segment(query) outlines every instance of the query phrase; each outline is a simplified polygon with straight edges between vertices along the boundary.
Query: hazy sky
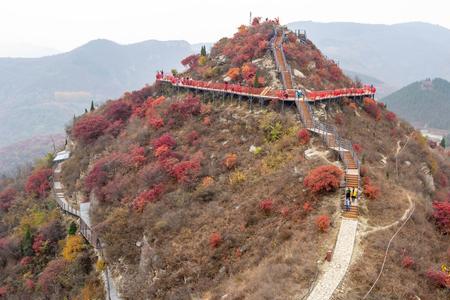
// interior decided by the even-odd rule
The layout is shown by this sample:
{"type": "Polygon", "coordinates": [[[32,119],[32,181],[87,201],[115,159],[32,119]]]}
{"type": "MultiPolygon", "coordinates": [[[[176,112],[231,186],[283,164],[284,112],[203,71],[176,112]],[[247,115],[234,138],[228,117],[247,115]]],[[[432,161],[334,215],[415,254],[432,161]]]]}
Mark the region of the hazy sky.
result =
{"type": "Polygon", "coordinates": [[[254,16],[279,17],[282,23],[304,20],[323,21],[346,21],[389,24],[413,21],[422,21],[440,25],[450,28],[450,3],[446,0],[327,0],[299,0],[295,1],[253,0],[202,1],[198,0],[163,0],[157,1],[129,0],[123,1],[101,0],[0,0],[0,44],[21,43],[37,45],[66,51],[97,38],[106,38],[121,43],[130,43],[150,39],[168,40],[175,39],[182,39],[193,42],[216,41],[219,37],[231,35],[239,24],[248,23],[250,10],[254,16]]]}

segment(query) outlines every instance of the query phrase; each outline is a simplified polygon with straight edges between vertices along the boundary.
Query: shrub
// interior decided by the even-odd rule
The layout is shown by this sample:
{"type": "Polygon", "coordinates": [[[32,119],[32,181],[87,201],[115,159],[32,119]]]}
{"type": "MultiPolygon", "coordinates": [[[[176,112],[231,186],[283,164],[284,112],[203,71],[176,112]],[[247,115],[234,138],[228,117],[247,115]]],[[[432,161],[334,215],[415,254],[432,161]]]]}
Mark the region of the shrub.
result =
{"type": "Polygon", "coordinates": [[[164,127],[164,120],[159,116],[153,116],[149,118],[149,123],[154,129],[158,129],[164,127]]]}
{"type": "Polygon", "coordinates": [[[329,216],[325,215],[321,215],[317,217],[316,216],[315,223],[319,231],[324,232],[328,231],[330,224],[330,220],[329,216]]]}
{"type": "Polygon", "coordinates": [[[37,282],[40,287],[41,287],[45,294],[50,294],[53,292],[52,287],[53,287],[57,284],[59,279],[59,275],[65,270],[67,264],[66,263],[63,259],[57,259],[49,262],[48,264],[40,275],[37,282]]]}
{"type": "Polygon", "coordinates": [[[228,170],[232,169],[236,166],[237,162],[237,155],[233,153],[228,153],[230,154],[227,154],[223,162],[223,163],[228,170]]]}
{"type": "Polygon", "coordinates": [[[119,120],[124,121],[128,120],[132,112],[132,110],[131,106],[123,101],[119,100],[118,101],[114,101],[106,105],[105,112],[104,114],[107,119],[112,122],[119,120]]]}
{"type": "Polygon", "coordinates": [[[380,193],[380,188],[371,184],[372,183],[367,183],[366,185],[365,183],[363,190],[364,190],[364,194],[368,199],[375,200],[379,197],[380,193]]]}
{"type": "Polygon", "coordinates": [[[283,207],[280,209],[280,211],[281,215],[285,217],[287,217],[288,216],[290,211],[289,208],[290,207],[285,207],[287,206],[283,207]]]}
{"type": "Polygon", "coordinates": [[[26,279],[24,283],[26,288],[29,290],[33,290],[35,286],[35,283],[32,281],[34,280],[32,280],[28,278],[29,279],[26,279]]]}
{"type": "Polygon", "coordinates": [[[414,259],[410,256],[407,256],[403,257],[403,258],[401,263],[404,268],[409,268],[413,267],[415,263],[414,259]]]}
{"type": "Polygon", "coordinates": [[[326,166],[321,166],[314,169],[305,177],[304,182],[305,187],[306,187],[314,193],[321,193],[326,192],[335,191],[340,185],[341,178],[343,174],[343,171],[337,167],[332,165],[324,165],[326,166]]]}
{"type": "Polygon", "coordinates": [[[109,121],[102,116],[98,115],[87,115],[82,118],[75,123],[73,130],[73,134],[75,138],[83,143],[87,144],[91,143],[104,134],[106,130],[110,125],[109,121]]]}
{"type": "Polygon", "coordinates": [[[35,254],[39,255],[45,246],[46,242],[42,234],[39,234],[35,236],[33,241],[32,248],[35,254]]]}
{"type": "Polygon", "coordinates": [[[193,116],[200,115],[201,111],[201,103],[199,99],[199,98],[188,95],[182,101],[176,102],[171,104],[169,108],[169,113],[173,115],[171,116],[177,119],[181,119],[179,118],[185,119],[191,116],[193,116]]]}
{"type": "Polygon", "coordinates": [[[200,162],[197,160],[188,160],[186,161],[182,161],[177,163],[171,168],[170,173],[173,177],[175,177],[177,181],[183,183],[187,183],[189,182],[197,176],[200,170],[200,162]]]}
{"type": "Polygon", "coordinates": [[[395,113],[393,112],[387,112],[385,116],[386,120],[392,123],[397,121],[397,117],[395,113]]]}
{"type": "Polygon", "coordinates": [[[352,147],[353,149],[358,155],[362,153],[363,149],[361,145],[359,144],[353,144],[352,147]]]}
{"type": "Polygon", "coordinates": [[[0,192],[0,210],[4,211],[8,211],[12,204],[15,199],[17,192],[15,189],[11,188],[7,188],[0,192]]]}
{"type": "Polygon", "coordinates": [[[8,290],[7,286],[1,286],[0,289],[0,297],[6,297],[7,295],[8,290]]]}
{"type": "Polygon", "coordinates": [[[209,240],[209,245],[210,243],[211,248],[217,248],[220,244],[222,242],[222,238],[220,234],[221,233],[215,232],[213,233],[212,233],[209,240]]]}
{"type": "Polygon", "coordinates": [[[138,168],[144,165],[146,161],[145,150],[145,148],[140,146],[139,146],[136,145],[132,147],[130,152],[132,163],[133,161],[134,166],[138,168]]]}
{"type": "Polygon", "coordinates": [[[212,177],[208,176],[207,176],[202,179],[201,186],[204,188],[206,188],[212,185],[213,183],[214,185],[214,179],[212,177]]]}
{"type": "Polygon", "coordinates": [[[148,203],[152,203],[158,200],[159,196],[160,197],[164,190],[162,184],[158,184],[150,189],[142,192],[136,197],[132,204],[134,209],[138,211],[142,212],[145,207],[148,203]]]}
{"type": "Polygon", "coordinates": [[[181,62],[181,64],[184,66],[189,66],[187,67],[192,68],[196,66],[197,66],[198,62],[199,54],[194,54],[184,58],[181,62]]]}
{"type": "Polygon", "coordinates": [[[368,98],[364,98],[363,103],[363,107],[366,112],[376,120],[379,120],[381,116],[381,111],[379,106],[374,99],[368,98]]]}
{"type": "Polygon", "coordinates": [[[271,199],[265,199],[261,201],[260,200],[259,207],[263,212],[267,214],[271,212],[273,208],[273,200],[271,199]]]}
{"type": "Polygon", "coordinates": [[[99,258],[96,263],[96,269],[98,272],[102,272],[104,271],[106,267],[106,263],[104,259],[99,258]]]}
{"type": "Polygon", "coordinates": [[[22,266],[26,266],[30,264],[32,260],[32,257],[28,256],[26,256],[22,258],[19,263],[22,266]]]}
{"type": "Polygon", "coordinates": [[[435,221],[435,223],[437,227],[441,232],[445,234],[449,234],[450,232],[450,201],[445,201],[447,202],[433,202],[433,217],[435,221]]]}
{"type": "Polygon", "coordinates": [[[68,235],[75,235],[77,231],[77,227],[76,223],[72,221],[69,226],[68,233],[68,235]]]}
{"type": "Polygon", "coordinates": [[[36,198],[42,198],[46,197],[51,188],[50,179],[52,175],[52,169],[46,169],[40,169],[34,170],[27,180],[25,187],[26,192],[36,198]]]}
{"type": "Polygon", "coordinates": [[[342,113],[338,113],[340,114],[336,114],[335,117],[335,123],[338,125],[343,125],[344,121],[344,117],[342,113]]]}
{"type": "Polygon", "coordinates": [[[78,235],[74,235],[76,236],[68,236],[65,242],[65,244],[62,251],[62,255],[65,260],[71,262],[75,260],[80,253],[84,250],[85,246],[85,244],[82,236],[78,235]]]}
{"type": "Polygon", "coordinates": [[[312,205],[309,202],[305,202],[303,205],[303,211],[306,213],[308,213],[312,211],[313,209],[312,205]]]}
{"type": "Polygon", "coordinates": [[[300,142],[300,144],[305,145],[309,143],[310,139],[310,134],[308,130],[306,129],[301,129],[298,133],[298,138],[300,142]]]}
{"type": "Polygon", "coordinates": [[[446,273],[442,271],[435,271],[430,269],[426,272],[426,276],[432,284],[433,284],[439,287],[445,287],[450,288],[450,282],[449,275],[446,273]]]}
{"type": "Polygon", "coordinates": [[[242,183],[246,181],[247,178],[244,172],[240,171],[234,171],[229,177],[229,183],[234,186],[242,183]]]}
{"type": "Polygon", "coordinates": [[[226,76],[228,76],[231,80],[235,81],[240,75],[240,68],[236,67],[237,68],[230,68],[226,74],[226,76]]]}
{"type": "Polygon", "coordinates": [[[168,133],[164,134],[158,138],[155,139],[151,141],[152,146],[156,149],[164,145],[168,147],[169,148],[174,148],[177,144],[174,138],[168,133]]]}

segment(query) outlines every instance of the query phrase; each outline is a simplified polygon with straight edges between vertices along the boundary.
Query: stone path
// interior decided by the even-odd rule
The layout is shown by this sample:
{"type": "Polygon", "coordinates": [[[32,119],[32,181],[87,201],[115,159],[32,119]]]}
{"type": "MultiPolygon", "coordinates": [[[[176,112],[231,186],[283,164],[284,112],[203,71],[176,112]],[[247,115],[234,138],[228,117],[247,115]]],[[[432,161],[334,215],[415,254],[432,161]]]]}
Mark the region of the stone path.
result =
{"type": "Polygon", "coordinates": [[[340,229],[338,235],[336,244],[331,262],[325,262],[324,272],[320,275],[316,285],[307,299],[310,300],[326,300],[330,299],[333,293],[343,279],[350,264],[353,251],[358,223],[358,221],[353,219],[348,219],[342,218],[340,229]]]}

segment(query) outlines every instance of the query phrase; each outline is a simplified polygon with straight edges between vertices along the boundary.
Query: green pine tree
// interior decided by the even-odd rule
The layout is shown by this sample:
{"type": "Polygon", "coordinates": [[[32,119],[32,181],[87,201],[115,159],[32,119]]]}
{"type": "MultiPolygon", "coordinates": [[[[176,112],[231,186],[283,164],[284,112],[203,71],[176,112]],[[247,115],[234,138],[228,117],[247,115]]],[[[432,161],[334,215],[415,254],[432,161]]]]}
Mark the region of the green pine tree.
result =
{"type": "Polygon", "coordinates": [[[85,110],[85,114],[89,112],[88,111],[86,107],[85,110]]]}
{"type": "Polygon", "coordinates": [[[95,110],[94,103],[92,99],[91,104],[90,110],[91,112],[95,110]]]}
{"type": "Polygon", "coordinates": [[[71,235],[75,235],[76,231],[77,231],[77,227],[76,223],[72,221],[70,224],[68,231],[68,234],[71,235]]]}
{"type": "Polygon", "coordinates": [[[30,256],[33,254],[32,243],[33,243],[30,228],[31,227],[27,226],[26,229],[21,245],[22,255],[25,256],[30,256]]]}
{"type": "Polygon", "coordinates": [[[440,143],[440,146],[444,148],[446,148],[446,141],[445,137],[443,137],[440,143]]]}
{"type": "Polygon", "coordinates": [[[259,80],[259,75],[257,71],[254,77],[254,86],[255,88],[259,88],[260,87],[259,80]]]}
{"type": "Polygon", "coordinates": [[[206,47],[205,45],[201,47],[201,53],[200,51],[201,56],[205,56],[206,57],[207,56],[206,47]]]}

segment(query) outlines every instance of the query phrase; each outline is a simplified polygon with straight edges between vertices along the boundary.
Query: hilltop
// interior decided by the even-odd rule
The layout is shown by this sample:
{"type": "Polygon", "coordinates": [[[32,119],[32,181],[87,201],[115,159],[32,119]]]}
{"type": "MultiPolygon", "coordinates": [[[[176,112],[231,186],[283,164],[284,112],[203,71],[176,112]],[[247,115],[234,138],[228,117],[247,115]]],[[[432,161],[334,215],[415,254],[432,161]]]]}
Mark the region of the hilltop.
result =
{"type": "Polygon", "coordinates": [[[389,107],[393,111],[410,122],[421,124],[421,127],[429,127],[442,129],[450,131],[450,82],[440,78],[431,80],[417,81],[382,99],[389,107]]]}

